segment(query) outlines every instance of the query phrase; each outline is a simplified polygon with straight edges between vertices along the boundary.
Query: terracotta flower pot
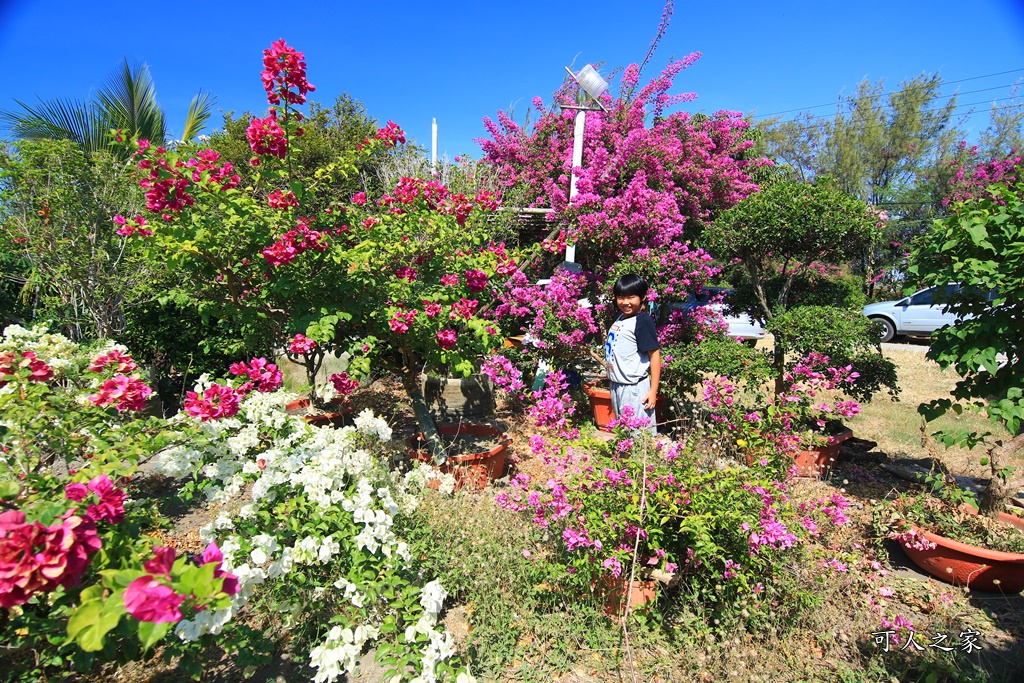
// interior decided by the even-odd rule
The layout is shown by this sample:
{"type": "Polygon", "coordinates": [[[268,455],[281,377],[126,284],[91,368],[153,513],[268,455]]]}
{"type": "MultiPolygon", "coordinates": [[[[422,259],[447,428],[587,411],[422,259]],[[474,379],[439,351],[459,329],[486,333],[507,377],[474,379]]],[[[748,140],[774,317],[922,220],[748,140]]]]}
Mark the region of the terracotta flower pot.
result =
{"type": "Polygon", "coordinates": [[[640,608],[657,599],[657,581],[650,579],[644,579],[636,578],[630,582],[627,590],[628,576],[616,578],[610,574],[602,574],[601,578],[596,585],[596,592],[602,600],[602,611],[606,616],[615,617],[623,613],[628,598],[630,611],[640,608]]]}
{"type": "Polygon", "coordinates": [[[309,399],[301,399],[285,404],[286,411],[294,413],[302,411],[304,420],[317,427],[330,426],[339,427],[344,425],[347,418],[354,410],[345,398],[337,398],[326,404],[337,409],[333,411],[321,413],[308,413],[311,403],[309,399]]]}
{"type": "MultiPolygon", "coordinates": [[[[1001,552],[970,545],[941,536],[922,529],[917,529],[918,533],[935,545],[934,549],[920,549],[904,546],[904,550],[913,562],[924,571],[945,582],[986,592],[1012,594],[1024,591],[1024,554],[1001,552]]],[[[1024,531],[1024,519],[1005,513],[999,513],[998,520],[1024,531]]],[[[961,510],[977,515],[976,509],[965,506],[961,510]]]]}
{"type": "MultiPolygon", "coordinates": [[[[456,436],[460,434],[496,439],[499,443],[491,450],[452,456],[443,464],[439,466],[440,471],[450,474],[455,478],[457,491],[465,487],[472,491],[482,490],[488,483],[502,476],[511,439],[500,428],[483,425],[461,423],[457,425],[444,425],[438,426],[439,433],[445,436],[456,436]]],[[[425,440],[421,432],[407,439],[410,458],[431,464],[432,456],[425,449],[425,440]]]]}
{"type": "MultiPolygon", "coordinates": [[[[612,406],[610,388],[592,383],[584,384],[583,388],[589,399],[594,419],[599,430],[610,431],[608,425],[615,416],[612,406]]],[[[657,400],[655,408],[656,421],[660,424],[664,421],[664,417],[667,413],[668,399],[663,394],[659,394],[657,400]]]]}
{"type": "Polygon", "coordinates": [[[825,476],[830,472],[832,467],[839,457],[841,444],[853,436],[852,430],[847,429],[842,432],[830,437],[826,445],[806,450],[798,451],[794,456],[794,461],[797,468],[796,476],[803,477],[810,477],[825,476]]]}

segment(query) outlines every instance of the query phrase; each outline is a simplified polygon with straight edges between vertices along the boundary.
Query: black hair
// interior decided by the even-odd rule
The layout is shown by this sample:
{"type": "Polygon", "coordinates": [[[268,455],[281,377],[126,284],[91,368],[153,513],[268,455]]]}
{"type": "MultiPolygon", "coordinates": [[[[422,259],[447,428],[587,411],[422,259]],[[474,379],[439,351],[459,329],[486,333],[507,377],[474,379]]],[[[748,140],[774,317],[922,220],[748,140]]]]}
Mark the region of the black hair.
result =
{"type": "Polygon", "coordinates": [[[631,296],[635,295],[641,298],[641,302],[645,300],[649,287],[647,282],[641,277],[632,273],[627,273],[618,278],[614,285],[613,292],[615,296],[631,296]]]}

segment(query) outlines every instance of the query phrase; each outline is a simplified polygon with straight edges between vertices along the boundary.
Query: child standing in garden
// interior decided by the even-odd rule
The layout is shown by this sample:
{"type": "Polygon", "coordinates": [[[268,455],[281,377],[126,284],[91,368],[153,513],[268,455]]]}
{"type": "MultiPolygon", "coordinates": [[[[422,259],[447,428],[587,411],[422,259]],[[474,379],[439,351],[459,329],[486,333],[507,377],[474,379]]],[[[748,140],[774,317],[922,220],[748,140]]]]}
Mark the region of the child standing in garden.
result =
{"type": "Polygon", "coordinates": [[[621,418],[624,407],[632,407],[634,418],[648,417],[649,422],[646,429],[656,436],[655,408],[661,369],[660,347],[653,318],[644,310],[648,287],[647,281],[635,274],[624,274],[615,282],[613,290],[616,305],[621,314],[609,328],[605,346],[606,369],[610,380],[612,406],[617,418],[621,418]]]}

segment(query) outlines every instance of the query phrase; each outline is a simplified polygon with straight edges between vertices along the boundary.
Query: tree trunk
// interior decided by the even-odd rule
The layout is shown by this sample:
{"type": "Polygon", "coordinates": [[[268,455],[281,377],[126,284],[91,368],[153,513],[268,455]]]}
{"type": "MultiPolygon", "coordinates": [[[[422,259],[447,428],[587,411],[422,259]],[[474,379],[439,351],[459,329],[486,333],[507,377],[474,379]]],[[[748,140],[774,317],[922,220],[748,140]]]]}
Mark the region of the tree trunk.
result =
{"type": "Polygon", "coordinates": [[[419,373],[415,371],[403,373],[403,386],[411,401],[419,426],[435,464],[444,464],[447,458],[435,424],[423,395],[419,378],[419,373]]]}
{"type": "Polygon", "coordinates": [[[979,504],[979,513],[987,517],[996,518],[1004,509],[1007,501],[1013,493],[1013,487],[1004,469],[1003,463],[1008,463],[1018,451],[1024,448],[1024,433],[1017,435],[1005,444],[1001,441],[997,441],[989,450],[989,463],[992,474],[991,481],[980,497],[979,504]]]}

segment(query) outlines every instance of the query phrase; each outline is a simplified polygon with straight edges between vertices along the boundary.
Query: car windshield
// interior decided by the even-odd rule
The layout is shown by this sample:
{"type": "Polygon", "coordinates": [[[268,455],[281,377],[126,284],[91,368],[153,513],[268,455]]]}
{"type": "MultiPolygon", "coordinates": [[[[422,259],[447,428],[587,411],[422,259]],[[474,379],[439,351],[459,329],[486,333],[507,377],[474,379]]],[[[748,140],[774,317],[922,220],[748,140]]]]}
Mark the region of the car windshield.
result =
{"type": "Polygon", "coordinates": [[[911,298],[910,305],[933,305],[937,303],[948,303],[950,295],[957,290],[958,285],[954,284],[947,284],[949,285],[933,287],[914,294],[911,298]]]}

